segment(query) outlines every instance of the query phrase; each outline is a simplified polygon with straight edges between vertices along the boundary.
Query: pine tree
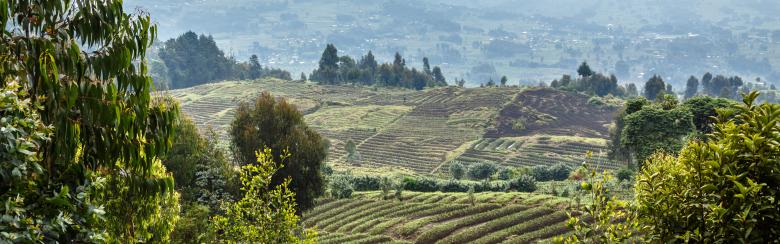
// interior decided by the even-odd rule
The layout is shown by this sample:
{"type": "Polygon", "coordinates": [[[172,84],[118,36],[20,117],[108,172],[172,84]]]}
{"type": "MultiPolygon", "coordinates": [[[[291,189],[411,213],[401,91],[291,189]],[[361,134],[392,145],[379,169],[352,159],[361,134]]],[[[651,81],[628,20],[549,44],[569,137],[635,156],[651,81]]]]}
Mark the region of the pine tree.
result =
{"type": "Polygon", "coordinates": [[[635,84],[633,83],[629,83],[626,90],[627,90],[626,92],[628,97],[634,97],[639,96],[638,90],[635,84]]]}
{"type": "Polygon", "coordinates": [[[317,77],[326,84],[335,84],[337,79],[339,66],[338,65],[339,59],[338,55],[338,51],[333,44],[328,44],[323,52],[322,56],[319,62],[319,68],[317,77]]]}
{"type": "Polygon", "coordinates": [[[710,73],[708,72],[704,74],[702,78],[701,83],[703,87],[703,91],[704,93],[710,95],[714,95],[710,92],[712,91],[711,84],[711,82],[713,78],[713,75],[710,73]]]}
{"type": "Polygon", "coordinates": [[[441,68],[437,66],[436,65],[433,69],[432,74],[434,80],[437,86],[445,86],[448,84],[447,83],[446,79],[442,73],[441,68]]]}
{"type": "Polygon", "coordinates": [[[691,98],[697,94],[698,92],[699,81],[695,76],[691,76],[688,80],[686,84],[685,96],[684,97],[686,100],[691,98]]]}
{"type": "Polygon", "coordinates": [[[647,99],[651,100],[655,100],[657,96],[663,92],[665,88],[665,84],[663,80],[660,76],[654,75],[653,77],[646,82],[644,90],[645,96],[647,99]]]}
{"type": "Polygon", "coordinates": [[[502,76],[501,80],[500,81],[502,87],[505,87],[508,81],[508,78],[506,76],[502,76]]]}
{"type": "Polygon", "coordinates": [[[588,62],[583,62],[579,67],[577,71],[580,76],[583,77],[588,77],[594,74],[592,70],[587,63],[588,62]]]}
{"type": "Polygon", "coordinates": [[[252,79],[257,79],[261,77],[262,75],[263,68],[262,67],[259,63],[259,59],[257,55],[253,55],[250,57],[249,64],[249,78],[252,79]]]}
{"type": "Polygon", "coordinates": [[[423,67],[425,74],[430,75],[432,75],[432,73],[428,58],[426,57],[424,57],[423,60],[423,67]]]}

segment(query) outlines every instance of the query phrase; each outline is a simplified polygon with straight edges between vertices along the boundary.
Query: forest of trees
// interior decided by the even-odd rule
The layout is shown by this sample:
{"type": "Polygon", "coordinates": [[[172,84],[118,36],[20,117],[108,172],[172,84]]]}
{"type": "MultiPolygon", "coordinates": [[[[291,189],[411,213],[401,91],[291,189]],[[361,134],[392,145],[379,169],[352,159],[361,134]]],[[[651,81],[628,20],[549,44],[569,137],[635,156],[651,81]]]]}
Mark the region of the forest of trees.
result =
{"type": "Polygon", "coordinates": [[[427,87],[447,86],[446,80],[442,73],[441,68],[437,66],[431,67],[427,58],[423,58],[423,70],[418,70],[415,68],[408,68],[405,61],[399,53],[395,54],[393,63],[387,63],[379,64],[371,51],[370,51],[358,61],[349,56],[338,56],[338,51],[333,44],[328,44],[324,51],[320,60],[318,68],[313,71],[309,78],[310,80],[315,81],[321,84],[349,84],[374,85],[396,87],[400,87],[421,90],[427,87]]]}
{"type": "Polygon", "coordinates": [[[167,69],[162,69],[165,74],[161,76],[167,77],[168,82],[161,84],[163,88],[177,89],[189,87],[212,82],[235,79],[256,79],[266,77],[273,77],[288,80],[292,80],[289,72],[279,69],[274,69],[260,65],[258,56],[252,55],[247,62],[238,62],[232,57],[226,56],[223,51],[219,49],[211,36],[199,35],[189,31],[176,38],[165,41],[158,54],[167,69]]]}

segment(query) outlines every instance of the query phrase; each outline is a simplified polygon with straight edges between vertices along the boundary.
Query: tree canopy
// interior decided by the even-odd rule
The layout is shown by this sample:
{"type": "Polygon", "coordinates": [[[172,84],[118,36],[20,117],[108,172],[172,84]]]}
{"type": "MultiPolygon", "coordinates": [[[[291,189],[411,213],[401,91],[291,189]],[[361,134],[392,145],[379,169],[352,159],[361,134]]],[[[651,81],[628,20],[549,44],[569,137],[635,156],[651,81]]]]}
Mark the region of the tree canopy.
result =
{"type": "Polygon", "coordinates": [[[711,123],[716,122],[711,119],[718,109],[726,109],[734,105],[730,100],[703,96],[697,96],[680,104],[674,95],[664,94],[653,103],[642,97],[629,99],[624,108],[616,117],[615,127],[611,131],[611,154],[613,158],[626,160],[633,159],[641,162],[658,150],[663,150],[669,153],[675,153],[679,151],[688,137],[694,137],[711,132],[711,123]]]}
{"type": "Polygon", "coordinates": [[[626,96],[627,92],[627,89],[618,85],[618,81],[615,75],[606,76],[605,74],[594,72],[584,61],[578,69],[579,78],[572,80],[571,76],[565,75],[559,80],[554,80],[549,84],[554,88],[582,92],[592,95],[601,96],[605,96],[611,94],[620,97],[626,96]]]}
{"type": "Polygon", "coordinates": [[[291,178],[290,187],[296,194],[296,201],[301,211],[311,208],[314,204],[314,199],[323,194],[323,177],[320,172],[327,150],[325,141],[317,132],[306,125],[300,112],[292,105],[281,99],[277,100],[269,93],[263,93],[251,102],[241,102],[237,108],[235,118],[230,127],[231,143],[234,157],[241,165],[255,163],[256,156],[255,152],[263,147],[273,150],[274,162],[284,163],[284,167],[278,170],[274,175],[272,181],[272,186],[277,186],[283,183],[286,178],[291,178]],[[283,161],[282,153],[286,150],[293,155],[283,161]]]}
{"type": "Polygon", "coordinates": [[[167,68],[166,73],[170,81],[167,85],[171,89],[183,88],[217,81],[233,79],[256,79],[264,77],[274,77],[291,81],[291,75],[286,71],[260,66],[258,55],[251,55],[248,62],[238,62],[232,57],[228,57],[218,47],[212,36],[198,35],[192,31],[188,31],[180,36],[166,41],[159,51],[159,56],[167,68]]]}
{"type": "Polygon", "coordinates": [[[406,67],[406,62],[400,54],[396,52],[393,63],[378,64],[371,50],[357,62],[349,56],[338,56],[338,51],[333,44],[328,44],[323,52],[318,68],[313,71],[309,78],[322,84],[351,84],[374,85],[397,87],[402,87],[420,90],[427,87],[446,86],[447,82],[443,75],[440,67],[435,66],[431,69],[430,64],[427,58],[423,58],[423,70],[419,72],[416,68],[411,68],[406,67]]]}
{"type": "Polygon", "coordinates": [[[647,99],[654,100],[661,94],[665,92],[666,86],[664,80],[659,76],[655,75],[649,79],[645,84],[644,89],[644,94],[647,99]]]}

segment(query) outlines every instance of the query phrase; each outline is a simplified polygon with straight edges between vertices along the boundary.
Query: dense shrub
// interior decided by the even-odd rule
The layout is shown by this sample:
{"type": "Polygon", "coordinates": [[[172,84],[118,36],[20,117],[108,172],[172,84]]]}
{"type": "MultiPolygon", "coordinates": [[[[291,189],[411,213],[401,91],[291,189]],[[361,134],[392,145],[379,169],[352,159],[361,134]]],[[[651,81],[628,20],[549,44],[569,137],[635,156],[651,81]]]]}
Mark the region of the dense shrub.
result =
{"type": "Polygon", "coordinates": [[[352,186],[355,191],[366,191],[377,190],[381,189],[381,177],[371,176],[363,175],[365,176],[349,176],[348,179],[352,186]]]}
{"type": "Polygon", "coordinates": [[[438,189],[442,192],[467,192],[469,188],[466,184],[462,184],[458,181],[450,180],[451,181],[446,181],[441,183],[438,189]]]}
{"type": "Polygon", "coordinates": [[[522,175],[517,178],[509,182],[509,189],[511,190],[515,190],[519,192],[532,192],[536,191],[537,187],[536,186],[536,181],[532,176],[526,175],[522,175]]]}
{"type": "Polygon", "coordinates": [[[475,179],[479,180],[486,179],[490,178],[497,170],[497,166],[494,164],[487,162],[484,162],[480,163],[472,164],[468,169],[468,175],[471,179],[475,179]]]}
{"type": "Polygon", "coordinates": [[[572,170],[572,168],[571,167],[567,165],[562,163],[559,163],[549,167],[549,171],[552,178],[552,180],[559,181],[567,179],[572,170]]]}
{"type": "Polygon", "coordinates": [[[498,172],[497,174],[497,178],[500,180],[507,180],[511,179],[514,174],[511,169],[510,169],[506,167],[502,167],[498,172]]]}
{"type": "Polygon", "coordinates": [[[438,182],[431,178],[421,177],[413,178],[409,177],[405,177],[403,180],[404,188],[405,190],[421,192],[434,192],[439,190],[438,182]]]}
{"type": "Polygon", "coordinates": [[[654,242],[668,242],[686,240],[694,242],[724,242],[761,243],[773,242],[780,239],[780,179],[780,165],[778,161],[780,154],[780,105],[774,104],[753,105],[757,95],[754,91],[744,98],[744,104],[737,107],[737,115],[732,119],[733,114],[719,110],[718,123],[712,125],[714,133],[710,134],[708,142],[689,141],[678,156],[657,153],[650,158],[637,176],[635,190],[641,224],[645,227],[646,237],[654,242]]]}
{"type": "Polygon", "coordinates": [[[539,165],[535,166],[531,169],[531,174],[536,180],[541,181],[557,181],[564,180],[568,178],[572,170],[570,166],[560,163],[550,166],[539,165]]]}
{"type": "Polygon", "coordinates": [[[339,199],[350,198],[354,190],[352,184],[348,176],[338,176],[333,179],[330,183],[329,189],[332,197],[339,199]]]}
{"type": "Polygon", "coordinates": [[[459,180],[462,179],[465,173],[465,168],[463,164],[459,162],[453,162],[450,164],[449,171],[453,179],[459,180]]]}
{"type": "Polygon", "coordinates": [[[632,170],[626,167],[624,167],[617,171],[616,176],[618,180],[623,181],[627,181],[631,180],[634,176],[635,172],[632,170]]]}
{"type": "Polygon", "coordinates": [[[551,173],[550,175],[549,167],[544,165],[538,165],[533,167],[532,167],[530,172],[534,179],[541,181],[550,181],[552,178],[551,173]]]}

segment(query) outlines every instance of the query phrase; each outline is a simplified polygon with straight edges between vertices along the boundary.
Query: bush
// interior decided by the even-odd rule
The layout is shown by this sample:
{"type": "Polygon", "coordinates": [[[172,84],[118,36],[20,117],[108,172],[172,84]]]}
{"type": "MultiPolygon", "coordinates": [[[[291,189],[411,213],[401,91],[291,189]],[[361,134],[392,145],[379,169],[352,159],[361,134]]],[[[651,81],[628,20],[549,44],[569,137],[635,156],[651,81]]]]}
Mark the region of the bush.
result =
{"type": "Polygon", "coordinates": [[[469,187],[464,184],[462,184],[458,181],[450,180],[451,181],[446,181],[442,183],[439,187],[440,192],[467,192],[469,188],[469,187]]]}
{"type": "Polygon", "coordinates": [[[535,180],[542,181],[549,181],[553,178],[549,169],[549,167],[542,165],[538,165],[531,168],[531,176],[533,176],[535,180]]]}
{"type": "Polygon", "coordinates": [[[557,181],[566,180],[573,169],[571,167],[567,165],[562,163],[557,164],[549,167],[549,171],[553,180],[557,181]]]}
{"type": "Polygon", "coordinates": [[[216,237],[209,230],[210,226],[209,217],[211,211],[208,205],[195,204],[190,205],[183,205],[182,208],[181,218],[175,227],[173,232],[171,235],[171,243],[214,243],[216,237]]]}
{"type": "Polygon", "coordinates": [[[439,189],[437,181],[431,178],[423,177],[413,178],[409,177],[405,177],[403,180],[404,189],[406,190],[420,192],[434,192],[439,189]]]}
{"type": "Polygon", "coordinates": [[[621,181],[630,181],[634,176],[635,172],[627,167],[624,167],[619,170],[616,175],[617,179],[621,181]]]}
{"type": "Polygon", "coordinates": [[[504,181],[492,182],[486,181],[481,182],[483,183],[475,184],[470,184],[469,187],[473,186],[474,187],[476,192],[502,192],[507,190],[508,188],[508,184],[504,181]]]}
{"type": "Polygon", "coordinates": [[[729,120],[733,115],[724,111],[719,111],[718,122],[712,125],[714,133],[710,134],[707,142],[689,141],[678,156],[656,153],[647,161],[637,176],[635,188],[638,211],[647,238],[652,242],[667,242],[684,238],[693,242],[723,242],[764,243],[780,240],[780,205],[777,201],[780,194],[780,183],[778,179],[780,151],[780,126],[777,122],[780,118],[780,104],[753,105],[758,93],[752,92],[744,98],[744,104],[737,107],[737,115],[729,120]]]}
{"type": "Polygon", "coordinates": [[[364,191],[381,190],[381,177],[364,175],[365,176],[353,176],[348,178],[352,186],[355,191],[364,191]]]}
{"type": "Polygon", "coordinates": [[[511,190],[515,190],[519,192],[532,192],[536,191],[537,187],[536,186],[536,181],[533,176],[526,175],[522,175],[520,176],[514,180],[510,181],[509,185],[509,189],[511,190]]]}
{"type": "Polygon", "coordinates": [[[354,190],[351,182],[350,181],[348,176],[339,176],[335,178],[330,183],[330,192],[332,197],[339,199],[350,198],[354,190]]]}
{"type": "Polygon", "coordinates": [[[459,180],[462,179],[465,173],[465,168],[462,163],[458,162],[453,162],[450,164],[449,171],[453,179],[459,180]]]}
{"type": "Polygon", "coordinates": [[[545,166],[541,165],[535,166],[531,169],[531,174],[536,180],[541,181],[559,181],[567,179],[572,171],[571,167],[562,163],[559,163],[552,166],[545,166]]]}
{"type": "Polygon", "coordinates": [[[490,178],[497,170],[497,166],[493,164],[488,162],[481,162],[483,163],[479,163],[473,164],[471,165],[468,170],[468,174],[471,179],[475,179],[479,180],[486,179],[490,178]]]}
{"type": "Polygon", "coordinates": [[[498,172],[497,174],[497,178],[501,180],[509,180],[512,178],[513,174],[512,170],[506,167],[502,167],[498,172]]]}

